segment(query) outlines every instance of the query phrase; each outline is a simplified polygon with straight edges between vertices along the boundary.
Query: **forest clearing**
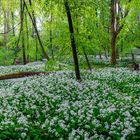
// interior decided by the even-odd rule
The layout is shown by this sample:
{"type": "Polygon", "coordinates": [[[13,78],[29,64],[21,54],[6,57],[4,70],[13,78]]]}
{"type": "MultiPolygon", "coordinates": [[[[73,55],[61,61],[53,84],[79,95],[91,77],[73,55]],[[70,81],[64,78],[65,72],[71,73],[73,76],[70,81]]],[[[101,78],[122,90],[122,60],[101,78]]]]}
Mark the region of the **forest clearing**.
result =
{"type": "Polygon", "coordinates": [[[140,0],[46,0],[0,0],[0,93],[0,140],[140,140],[140,0]]]}

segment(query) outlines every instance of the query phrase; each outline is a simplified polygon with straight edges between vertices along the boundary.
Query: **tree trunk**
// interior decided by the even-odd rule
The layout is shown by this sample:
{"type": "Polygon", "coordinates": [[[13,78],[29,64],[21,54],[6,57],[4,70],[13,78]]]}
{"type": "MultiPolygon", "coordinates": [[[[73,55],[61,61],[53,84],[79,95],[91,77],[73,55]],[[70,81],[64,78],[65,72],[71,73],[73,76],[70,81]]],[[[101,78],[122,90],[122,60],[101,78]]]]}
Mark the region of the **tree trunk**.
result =
{"type": "Polygon", "coordinates": [[[5,9],[4,12],[4,34],[5,32],[4,37],[4,46],[7,50],[7,32],[6,34],[7,30],[7,15],[5,9]]]}
{"type": "Polygon", "coordinates": [[[15,13],[11,12],[12,22],[12,26],[13,30],[12,30],[13,32],[13,36],[15,36],[15,27],[14,29],[15,25],[15,21],[14,14],[15,13]]]}
{"type": "Polygon", "coordinates": [[[23,0],[27,11],[29,16],[31,20],[33,25],[36,32],[37,37],[42,50],[42,52],[44,56],[48,61],[49,59],[49,57],[44,48],[43,44],[41,40],[41,37],[40,37],[36,23],[34,21],[34,15],[31,14],[25,1],[26,0],[23,0]],[[33,17],[32,18],[32,16],[33,16],[33,17]]]}
{"type": "Polygon", "coordinates": [[[20,15],[21,21],[22,35],[22,49],[23,61],[24,66],[27,62],[26,59],[26,52],[25,48],[24,35],[24,5],[22,0],[20,2],[20,13],[21,11],[20,15]]]}
{"type": "Polygon", "coordinates": [[[79,66],[78,57],[77,52],[75,39],[74,34],[74,30],[72,20],[70,8],[67,0],[64,1],[66,2],[64,2],[67,15],[67,16],[69,27],[70,34],[71,44],[73,55],[74,62],[75,68],[76,79],[79,80],[81,80],[79,66]]]}
{"type": "Polygon", "coordinates": [[[87,55],[84,47],[83,46],[83,50],[84,54],[88,67],[91,72],[92,70],[92,69],[87,55]]]}
{"type": "Polygon", "coordinates": [[[38,41],[36,36],[36,61],[38,61],[38,41]]]}
{"type": "Polygon", "coordinates": [[[116,15],[115,17],[116,11],[116,7],[115,9],[116,5],[116,1],[115,0],[111,0],[111,64],[114,65],[116,64],[116,38],[117,36],[115,24],[116,25],[115,23],[116,21],[116,15]]]}
{"type": "Polygon", "coordinates": [[[119,59],[119,48],[116,48],[116,59],[119,59]]]}
{"type": "Polygon", "coordinates": [[[53,39],[52,36],[53,38],[52,25],[52,11],[51,14],[51,21],[50,34],[50,48],[53,61],[54,59],[54,55],[53,48],[53,44],[52,43],[53,39]]]}
{"type": "Polygon", "coordinates": [[[131,52],[132,60],[133,64],[135,61],[135,57],[133,52],[131,52]]]}
{"type": "Polygon", "coordinates": [[[99,57],[100,61],[102,59],[102,55],[100,50],[99,52],[99,57]]]}
{"type": "Polygon", "coordinates": [[[27,42],[26,40],[27,44],[26,42],[27,50],[27,61],[30,62],[29,49],[29,37],[28,24],[27,14],[25,12],[25,18],[26,32],[26,38],[27,42]]]}
{"type": "Polygon", "coordinates": [[[104,49],[104,54],[106,59],[108,59],[108,57],[106,49],[104,49]]]}

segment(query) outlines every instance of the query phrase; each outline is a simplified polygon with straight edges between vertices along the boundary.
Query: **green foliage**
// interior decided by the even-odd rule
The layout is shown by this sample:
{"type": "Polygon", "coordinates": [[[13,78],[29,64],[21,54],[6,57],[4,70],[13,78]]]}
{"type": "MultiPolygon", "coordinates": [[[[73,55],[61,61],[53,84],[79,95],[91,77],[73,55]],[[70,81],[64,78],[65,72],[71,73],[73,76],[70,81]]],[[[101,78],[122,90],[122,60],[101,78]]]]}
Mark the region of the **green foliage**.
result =
{"type": "MultiPolygon", "coordinates": [[[[72,16],[74,27],[74,34],[76,41],[76,43],[79,54],[83,54],[83,46],[88,54],[92,55],[106,52],[108,54],[110,53],[111,37],[110,22],[111,17],[110,12],[110,0],[97,0],[93,2],[92,0],[84,1],[80,0],[76,3],[75,0],[69,0],[70,8],[72,16]]],[[[64,6],[64,0],[60,0],[59,2],[55,0],[48,0],[46,3],[46,0],[36,0],[38,1],[33,1],[31,5],[26,1],[30,14],[34,13],[39,32],[45,51],[49,53],[50,58],[55,57],[59,60],[64,55],[68,56],[64,58],[70,57],[72,54],[70,53],[71,49],[70,47],[71,43],[70,40],[70,36],[68,28],[68,23],[64,6]],[[52,50],[54,55],[52,57],[52,50]],[[52,37],[52,42],[50,41],[52,37]],[[52,32],[52,34],[49,33],[52,32]]],[[[129,3],[128,1],[120,0],[119,5],[122,11],[117,15],[119,20],[118,25],[123,27],[117,38],[117,47],[120,53],[124,55],[125,53],[129,52],[136,46],[140,46],[140,28],[139,9],[138,5],[140,4],[139,0],[134,0],[129,3]],[[126,17],[124,16],[128,11],[128,15],[126,17]]],[[[12,29],[7,35],[1,34],[0,37],[0,46],[4,46],[6,47],[4,42],[6,41],[6,45],[13,50],[17,50],[14,48],[19,47],[19,49],[17,57],[22,58],[22,35],[19,41],[19,45],[17,46],[17,42],[19,37],[20,31],[20,16],[19,1],[14,0],[9,2],[8,0],[2,0],[1,5],[1,18],[0,23],[1,27],[0,31],[3,32],[4,27],[6,30],[11,29],[15,26],[14,30],[15,36],[12,29]],[[13,17],[9,13],[9,11],[13,13],[13,17]],[[8,15],[4,17],[4,13],[8,15]]],[[[26,57],[28,57],[30,61],[34,61],[37,59],[42,59],[43,57],[39,42],[37,41],[35,36],[33,36],[34,31],[32,23],[27,11],[25,9],[24,25],[23,29],[25,41],[26,57]]],[[[10,56],[14,59],[15,56],[10,56]]]]}
{"type": "Polygon", "coordinates": [[[5,50],[4,46],[3,48],[0,48],[0,65],[4,66],[5,65],[11,65],[13,62],[13,55],[14,57],[13,53],[15,53],[11,50],[5,50]]]}

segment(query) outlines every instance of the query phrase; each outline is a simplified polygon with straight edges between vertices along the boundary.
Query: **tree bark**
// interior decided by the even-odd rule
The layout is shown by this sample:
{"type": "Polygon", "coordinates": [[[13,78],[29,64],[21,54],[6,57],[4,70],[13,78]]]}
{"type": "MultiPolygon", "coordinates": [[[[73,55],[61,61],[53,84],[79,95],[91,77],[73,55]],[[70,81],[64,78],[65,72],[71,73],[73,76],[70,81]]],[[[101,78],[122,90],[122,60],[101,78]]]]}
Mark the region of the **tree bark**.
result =
{"type": "Polygon", "coordinates": [[[135,57],[133,52],[131,52],[132,60],[133,64],[135,61],[135,57]]]}
{"type": "Polygon", "coordinates": [[[84,47],[83,46],[83,51],[87,64],[90,71],[92,71],[92,70],[88,57],[84,47]]]}
{"type": "Polygon", "coordinates": [[[27,14],[25,12],[25,18],[26,32],[26,38],[27,42],[26,40],[27,44],[26,43],[27,46],[27,61],[30,62],[29,49],[29,38],[28,25],[27,14]]]}
{"type": "Polygon", "coordinates": [[[26,59],[26,52],[25,48],[24,35],[24,4],[22,0],[20,2],[20,15],[21,21],[22,35],[22,48],[23,62],[24,66],[27,62],[26,59]]]}
{"type": "MultiPolygon", "coordinates": [[[[7,15],[5,9],[4,11],[4,33],[8,32],[7,31],[7,15]]],[[[7,50],[7,34],[4,34],[4,46],[7,50]]]]}
{"type": "MultiPolygon", "coordinates": [[[[122,14],[122,11],[119,4],[119,0],[111,0],[111,64],[114,65],[117,63],[116,58],[117,58],[116,45],[117,38],[122,29],[123,29],[124,25],[123,23],[120,27],[119,21],[120,21],[119,13],[120,14],[124,16],[121,17],[123,18],[127,17],[129,13],[130,10],[125,11],[124,14],[122,14]]],[[[128,0],[128,4],[129,3],[133,0],[128,0]]],[[[118,52],[119,54],[119,51],[118,52]]]]}
{"type": "Polygon", "coordinates": [[[70,34],[71,44],[73,55],[74,62],[75,68],[75,72],[76,78],[77,80],[81,80],[79,66],[78,57],[77,52],[75,39],[74,34],[73,22],[72,21],[71,13],[68,1],[66,0],[64,2],[64,3],[67,15],[67,16],[69,27],[70,34]]]}
{"type": "Polygon", "coordinates": [[[52,58],[54,61],[54,57],[53,44],[53,36],[52,25],[53,19],[52,6],[52,1],[51,4],[51,8],[50,6],[51,13],[50,11],[51,16],[50,27],[50,47],[52,58]]]}
{"type": "Polygon", "coordinates": [[[100,61],[102,59],[102,55],[100,50],[99,52],[99,57],[100,61]]]}
{"type": "Polygon", "coordinates": [[[115,26],[116,18],[115,13],[116,15],[116,7],[115,9],[116,5],[116,0],[111,0],[111,64],[114,65],[116,64],[116,39],[117,35],[115,26]]]}
{"type": "Polygon", "coordinates": [[[36,38],[36,61],[38,61],[38,41],[36,36],[35,40],[36,38]]]}

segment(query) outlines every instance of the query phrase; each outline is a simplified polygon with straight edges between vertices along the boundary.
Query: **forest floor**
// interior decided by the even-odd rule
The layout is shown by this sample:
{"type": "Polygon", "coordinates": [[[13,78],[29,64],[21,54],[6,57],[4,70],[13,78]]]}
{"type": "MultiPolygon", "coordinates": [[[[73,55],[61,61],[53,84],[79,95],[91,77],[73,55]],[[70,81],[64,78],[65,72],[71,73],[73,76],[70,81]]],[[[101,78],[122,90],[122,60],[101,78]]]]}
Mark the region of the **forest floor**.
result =
{"type": "MultiPolygon", "coordinates": [[[[131,71],[126,68],[101,68],[103,69],[94,70],[90,72],[86,70],[81,71],[82,80],[80,83],[75,80],[73,71],[59,71],[46,75],[42,74],[37,76],[33,76],[26,78],[3,80],[0,81],[0,139],[16,139],[20,138],[25,139],[47,139],[56,140],[60,139],[64,140],[69,139],[73,140],[74,139],[80,140],[84,139],[91,140],[97,139],[101,140],[112,139],[124,140],[140,139],[140,95],[139,97],[140,89],[140,71],[131,71]]],[[[39,64],[37,65],[16,66],[0,67],[0,75],[18,72],[31,71],[44,71],[44,65],[39,64]]]]}

